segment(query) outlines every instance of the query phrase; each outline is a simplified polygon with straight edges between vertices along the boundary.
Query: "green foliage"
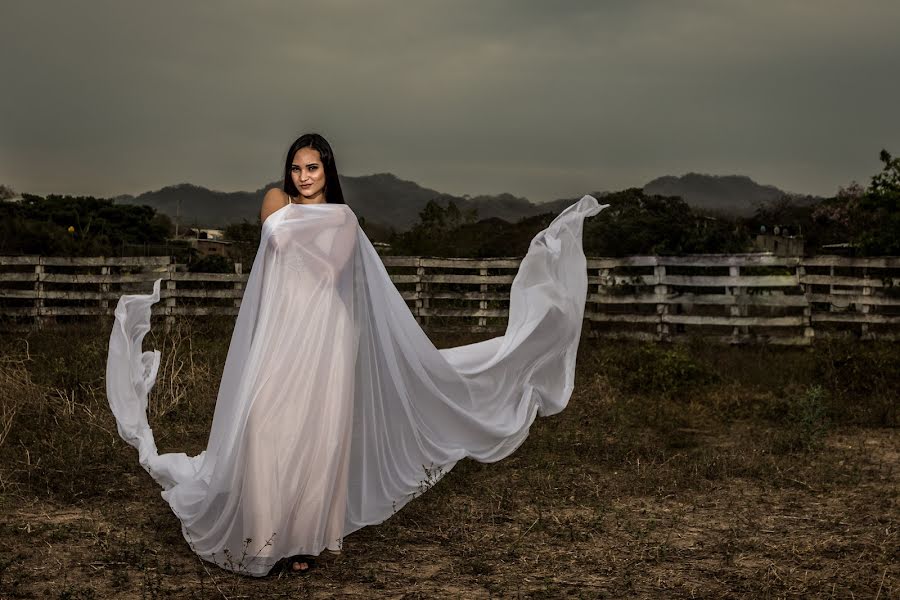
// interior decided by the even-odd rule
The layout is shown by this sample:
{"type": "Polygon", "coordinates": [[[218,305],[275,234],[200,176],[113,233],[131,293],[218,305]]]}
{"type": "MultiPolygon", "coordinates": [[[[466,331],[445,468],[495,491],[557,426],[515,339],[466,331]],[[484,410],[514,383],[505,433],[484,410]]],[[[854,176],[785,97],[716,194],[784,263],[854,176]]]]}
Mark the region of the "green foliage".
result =
{"type": "Polygon", "coordinates": [[[883,167],[881,172],[874,175],[867,189],[854,182],[845,188],[841,188],[836,196],[825,200],[808,211],[808,219],[804,221],[797,215],[795,221],[801,223],[808,242],[806,247],[815,247],[825,243],[849,242],[853,244],[854,254],[861,256],[900,255],[900,158],[894,158],[885,150],[881,150],[880,157],[883,167]]]}
{"type": "Polygon", "coordinates": [[[258,218],[254,222],[244,221],[227,225],[223,231],[225,240],[233,242],[230,253],[234,260],[242,264],[244,272],[249,272],[259,246],[261,235],[261,229],[262,225],[258,218]]]}
{"type": "Polygon", "coordinates": [[[257,248],[261,235],[261,224],[257,218],[256,222],[252,223],[245,220],[240,223],[235,223],[227,225],[223,232],[226,240],[237,242],[246,242],[257,248]]]}
{"type": "Polygon", "coordinates": [[[390,243],[395,254],[438,256],[457,256],[461,246],[456,243],[456,232],[461,226],[475,223],[478,213],[474,210],[464,212],[451,200],[446,207],[432,199],[419,214],[419,220],[410,231],[392,235],[390,243]]]}
{"type": "MultiPolygon", "coordinates": [[[[751,240],[761,226],[782,225],[803,234],[808,251],[829,243],[852,241],[859,255],[900,255],[900,160],[881,150],[882,171],[874,175],[867,189],[853,183],[833,197],[809,205],[787,196],[759,208],[754,217],[736,222],[699,213],[680,198],[650,195],[636,188],[605,195],[600,201],[611,205],[599,217],[585,221],[583,240],[586,254],[594,256],[663,255],[748,252],[751,240]]],[[[114,205],[111,201],[89,197],[51,196],[44,198],[25,194],[21,203],[0,202],[0,253],[21,253],[55,255],[111,255],[121,244],[160,244],[173,233],[171,219],[146,206],[114,205]]],[[[495,218],[478,221],[476,210],[461,210],[456,203],[431,200],[420,213],[418,222],[408,231],[400,233],[359,220],[370,239],[389,240],[393,254],[476,258],[524,255],[533,236],[549,224],[556,214],[541,214],[512,223],[495,218]]],[[[261,224],[246,221],[225,227],[226,238],[236,243],[232,248],[235,259],[250,266],[258,248],[261,224]]],[[[0,197],[14,195],[10,188],[0,185],[0,197]]]]}
{"type": "Polygon", "coordinates": [[[890,342],[862,344],[848,340],[835,340],[824,343],[815,355],[815,371],[817,380],[821,382],[830,397],[830,416],[843,422],[896,427],[900,422],[900,405],[897,401],[897,375],[900,371],[900,354],[890,342]]]}
{"type": "Polygon", "coordinates": [[[821,246],[827,244],[848,242],[849,236],[845,213],[848,200],[862,190],[855,183],[846,188],[842,188],[836,197],[822,200],[817,203],[805,204],[798,204],[792,196],[784,196],[777,200],[760,206],[752,217],[743,222],[750,235],[758,234],[762,225],[768,233],[772,233],[775,225],[788,230],[790,235],[803,235],[805,249],[811,253],[821,246]]]}
{"type": "Polygon", "coordinates": [[[828,416],[828,393],[821,385],[815,384],[806,388],[802,394],[786,398],[786,413],[783,420],[784,427],[776,434],[773,445],[773,450],[778,453],[784,453],[801,451],[806,452],[819,450],[831,423],[828,416]]]}
{"type": "Polygon", "coordinates": [[[663,346],[646,344],[636,345],[623,345],[617,354],[612,368],[615,374],[614,379],[623,390],[636,394],[657,395],[667,399],[687,397],[688,392],[695,392],[718,378],[707,366],[696,359],[690,349],[682,346],[663,346]]]}
{"type": "Polygon", "coordinates": [[[30,254],[78,256],[111,255],[123,244],[163,244],[173,228],[170,219],[147,206],[117,205],[110,200],[94,198],[52,195],[45,198],[24,193],[22,202],[0,204],[0,253],[11,254],[19,253],[30,254]]]}
{"type": "Polygon", "coordinates": [[[885,149],[880,152],[880,159],[884,165],[882,171],[874,176],[865,196],[860,200],[855,242],[862,255],[900,255],[900,158],[894,158],[885,149]]]}
{"type": "Polygon", "coordinates": [[[729,221],[697,214],[679,197],[647,196],[641,189],[633,188],[602,197],[602,202],[610,204],[601,217],[589,220],[585,223],[584,244],[586,254],[600,256],[622,256],[644,254],[676,255],[696,253],[725,253],[746,251],[749,246],[749,236],[729,221]]]}
{"type": "MultiPolygon", "coordinates": [[[[732,222],[695,213],[682,199],[671,197],[649,196],[636,188],[602,197],[602,202],[612,204],[597,218],[586,221],[583,239],[586,254],[603,256],[623,256],[633,254],[670,254],[736,252],[747,250],[750,237],[732,222]]],[[[475,222],[475,213],[462,214],[452,201],[445,209],[436,202],[430,202],[420,214],[419,222],[410,231],[395,235],[390,239],[394,254],[458,257],[524,256],[532,237],[548,225],[556,215],[549,213],[525,218],[514,224],[495,218],[475,222]]]]}
{"type": "Polygon", "coordinates": [[[188,269],[191,272],[206,273],[234,273],[235,269],[233,260],[222,256],[213,255],[204,257],[191,263],[188,269]]]}

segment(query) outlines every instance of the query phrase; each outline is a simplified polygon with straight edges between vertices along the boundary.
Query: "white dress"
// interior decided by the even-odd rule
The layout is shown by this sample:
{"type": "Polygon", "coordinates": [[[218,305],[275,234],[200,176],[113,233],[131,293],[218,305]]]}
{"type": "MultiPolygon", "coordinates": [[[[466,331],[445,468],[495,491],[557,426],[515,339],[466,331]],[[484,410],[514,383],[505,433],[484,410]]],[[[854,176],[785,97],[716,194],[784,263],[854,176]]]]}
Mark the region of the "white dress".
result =
{"type": "Polygon", "coordinates": [[[488,463],[509,455],[523,442],[536,415],[552,415],[565,407],[571,394],[587,289],[586,268],[581,242],[583,220],[603,209],[592,196],[583,196],[534,238],[512,284],[507,333],[483,342],[442,350],[436,349],[416,321],[347,204],[288,204],[268,217],[246,288],[225,363],[207,449],[194,457],[176,453],[159,455],[146,416],[147,396],[156,379],[159,351],[142,351],[142,339],[149,330],[151,305],[159,300],[159,280],[150,294],[122,296],[116,309],[107,365],[107,395],[122,438],[138,449],[140,463],[163,487],[162,495],[181,522],[184,537],[198,555],[227,569],[256,576],[265,575],[281,557],[340,549],[343,537],[366,525],[380,523],[431,486],[465,456],[488,463]]]}

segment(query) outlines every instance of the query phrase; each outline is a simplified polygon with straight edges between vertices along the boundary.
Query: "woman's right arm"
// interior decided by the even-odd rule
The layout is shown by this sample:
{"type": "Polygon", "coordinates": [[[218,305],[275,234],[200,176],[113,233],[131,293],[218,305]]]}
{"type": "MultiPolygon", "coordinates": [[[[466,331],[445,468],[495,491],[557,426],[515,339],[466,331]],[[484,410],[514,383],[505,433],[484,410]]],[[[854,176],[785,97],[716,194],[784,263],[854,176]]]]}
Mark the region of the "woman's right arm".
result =
{"type": "Polygon", "coordinates": [[[266,193],[264,197],[260,212],[260,222],[264,223],[268,217],[270,215],[277,210],[286,205],[285,195],[279,188],[271,188],[266,193]]]}

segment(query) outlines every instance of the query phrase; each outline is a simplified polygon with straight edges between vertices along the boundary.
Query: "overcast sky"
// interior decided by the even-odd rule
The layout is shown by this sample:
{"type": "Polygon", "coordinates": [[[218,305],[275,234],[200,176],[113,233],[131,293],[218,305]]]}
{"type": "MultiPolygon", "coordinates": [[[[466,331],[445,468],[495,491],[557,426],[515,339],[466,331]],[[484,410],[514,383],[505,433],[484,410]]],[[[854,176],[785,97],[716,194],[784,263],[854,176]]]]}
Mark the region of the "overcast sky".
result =
{"type": "Polygon", "coordinates": [[[742,174],[789,191],[828,195],[855,179],[865,184],[880,167],[879,150],[900,154],[900,4],[897,0],[620,1],[463,0],[431,1],[83,1],[0,0],[0,181],[21,192],[99,195],[136,194],[185,181],[223,191],[252,190],[279,178],[284,152],[300,133],[316,130],[332,142],[343,175],[387,172],[454,195],[510,192],[537,201],[642,185],[656,176],[687,173],[742,174]]]}

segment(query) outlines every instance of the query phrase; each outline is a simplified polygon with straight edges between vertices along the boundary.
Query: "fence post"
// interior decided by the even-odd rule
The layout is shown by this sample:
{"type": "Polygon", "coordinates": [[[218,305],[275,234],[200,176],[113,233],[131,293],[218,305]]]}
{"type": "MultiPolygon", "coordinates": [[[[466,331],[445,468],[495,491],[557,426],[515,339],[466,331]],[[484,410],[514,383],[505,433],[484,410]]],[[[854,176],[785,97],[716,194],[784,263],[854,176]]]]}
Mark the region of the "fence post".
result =
{"type": "MultiPolygon", "coordinates": [[[[869,331],[869,324],[865,321],[861,323],[861,339],[865,340],[874,337],[869,331]]],[[[866,303],[857,304],[857,309],[865,318],[870,312],[870,304],[866,303]]],[[[862,296],[870,296],[872,293],[872,286],[863,286],[862,291],[862,296]]],[[[868,280],[868,267],[863,267],[862,273],[864,282],[868,280]]]]}
{"type": "Polygon", "coordinates": [[[812,324],[812,304],[809,299],[812,292],[812,285],[802,282],[806,274],[805,265],[800,264],[796,267],[797,278],[801,285],[806,303],[803,308],[804,328],[804,337],[811,342],[815,336],[815,331],[812,324]]]}
{"type": "MultiPolygon", "coordinates": [[[[483,311],[487,309],[487,301],[485,296],[489,286],[485,283],[480,283],[480,292],[479,309],[483,311]]],[[[482,328],[486,327],[486,317],[480,316],[478,319],[478,327],[482,328]]],[[[482,277],[486,277],[488,274],[488,268],[481,268],[478,273],[482,277]]]]}
{"type": "MultiPolygon", "coordinates": [[[[742,286],[731,286],[728,293],[734,298],[734,303],[729,306],[729,316],[736,317],[747,316],[747,306],[741,301],[746,289],[742,286]]],[[[748,326],[734,326],[732,330],[732,337],[737,338],[742,334],[748,334],[748,326]]],[[[740,276],[740,266],[729,266],[729,276],[736,278],[740,276]]]]}
{"type": "MultiPolygon", "coordinates": [[[[833,300],[834,292],[835,294],[834,286],[831,282],[829,285],[829,294],[830,298],[829,307],[829,312],[836,312],[833,300]]],[[[833,263],[829,267],[829,275],[832,281],[835,275],[835,267],[833,263]]]]}
{"type": "Polygon", "coordinates": [[[417,320],[420,324],[424,324],[428,319],[422,316],[423,309],[428,309],[429,305],[428,298],[425,292],[427,291],[427,283],[422,282],[422,279],[425,274],[425,269],[421,264],[421,258],[417,257],[415,262],[416,266],[416,273],[417,277],[415,285],[415,307],[414,314],[417,320]]]}
{"type": "MultiPolygon", "coordinates": [[[[107,297],[107,295],[110,289],[110,284],[107,282],[101,282],[99,286],[100,296],[99,307],[103,316],[109,313],[109,303],[107,297]]],[[[102,266],[100,272],[102,276],[109,277],[111,268],[108,266],[102,266]]]]}
{"type": "Polygon", "coordinates": [[[167,272],[166,285],[167,295],[165,303],[165,332],[168,333],[173,325],[175,320],[174,311],[176,304],[176,282],[173,277],[176,271],[176,263],[170,262],[167,266],[167,272]]]}
{"type": "Polygon", "coordinates": [[[44,257],[40,256],[35,267],[35,278],[34,289],[36,293],[34,303],[35,314],[34,323],[35,328],[40,330],[45,326],[43,314],[44,304],[44,285],[43,281],[45,272],[44,257]]]}
{"type": "MultiPolygon", "coordinates": [[[[604,287],[608,287],[610,279],[612,275],[613,268],[604,268],[598,268],[598,272],[597,295],[600,296],[604,294],[604,287]]],[[[596,319],[589,318],[589,337],[599,337],[599,327],[595,325],[596,319]]],[[[602,304],[597,304],[595,309],[602,304]]]]}
{"type": "MultiPolygon", "coordinates": [[[[235,273],[241,276],[242,272],[242,264],[237,262],[234,265],[235,273]]],[[[242,291],[244,286],[243,282],[234,282],[234,289],[238,291],[242,291]]],[[[233,305],[236,308],[240,308],[242,300],[242,297],[234,298],[233,305]]]]}
{"type": "Polygon", "coordinates": [[[669,306],[667,302],[668,286],[664,283],[666,275],[666,266],[657,264],[654,268],[654,274],[656,281],[654,288],[654,293],[657,302],[656,307],[656,311],[659,318],[657,325],[657,338],[661,341],[666,341],[670,338],[669,324],[664,320],[665,316],[669,314],[669,306]]]}

